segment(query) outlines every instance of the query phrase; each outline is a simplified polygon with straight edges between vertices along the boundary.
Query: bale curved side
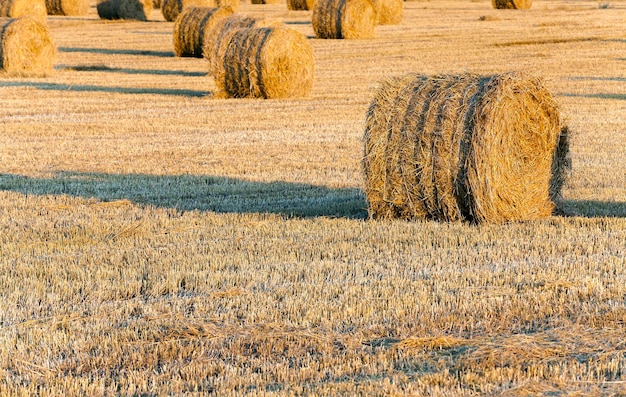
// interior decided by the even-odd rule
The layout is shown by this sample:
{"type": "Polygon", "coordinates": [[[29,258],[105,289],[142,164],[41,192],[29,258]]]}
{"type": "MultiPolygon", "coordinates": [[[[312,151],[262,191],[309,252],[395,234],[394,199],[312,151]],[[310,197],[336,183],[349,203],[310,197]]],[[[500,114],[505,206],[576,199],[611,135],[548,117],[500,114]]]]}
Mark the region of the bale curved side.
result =
{"type": "Polygon", "coordinates": [[[98,15],[101,19],[114,20],[121,18],[118,11],[119,7],[118,0],[98,0],[96,6],[98,15]]]}
{"type": "Polygon", "coordinates": [[[171,22],[175,21],[180,13],[184,10],[189,7],[215,7],[215,0],[163,0],[161,10],[164,17],[166,21],[171,22]]]}
{"type": "Polygon", "coordinates": [[[313,10],[315,0],[287,0],[287,6],[289,10],[313,10]]]}
{"type": "Polygon", "coordinates": [[[216,77],[216,84],[223,95],[230,97],[281,98],[301,97],[308,94],[312,88],[314,69],[314,62],[312,49],[305,36],[292,29],[281,27],[268,27],[264,28],[248,28],[236,30],[230,38],[223,57],[224,73],[216,77]]]}
{"type": "Polygon", "coordinates": [[[357,39],[370,38],[374,37],[374,32],[377,20],[376,6],[372,0],[316,0],[313,8],[312,23],[315,33],[318,38],[329,39],[357,39]]]}
{"type": "Polygon", "coordinates": [[[392,78],[384,82],[371,103],[366,119],[363,166],[365,174],[365,188],[371,216],[379,218],[432,219],[449,221],[464,220],[496,223],[545,217],[553,212],[555,198],[563,180],[553,178],[566,163],[560,158],[566,155],[566,147],[557,150],[561,133],[560,118],[556,103],[538,78],[521,73],[506,73],[501,75],[486,77],[465,74],[430,77],[412,74],[392,78]]]}
{"type": "Polygon", "coordinates": [[[209,33],[218,21],[233,14],[233,10],[229,7],[221,8],[197,7],[189,7],[182,12],[176,20],[174,27],[174,48],[176,56],[185,57],[192,57],[203,58],[204,44],[209,33]]]}
{"type": "Polygon", "coordinates": [[[404,0],[376,0],[377,20],[378,25],[396,25],[401,23],[403,18],[403,14],[404,0]]]}
{"type": "Polygon", "coordinates": [[[46,5],[45,0],[0,0],[0,17],[19,18],[17,17],[28,16],[40,22],[44,23],[47,15],[46,5]]]}
{"type": "Polygon", "coordinates": [[[532,5],[532,0],[492,0],[492,4],[494,8],[499,9],[530,9],[532,5]]]}
{"type": "Polygon", "coordinates": [[[30,17],[22,17],[20,18],[0,18],[0,69],[8,75],[27,76],[45,76],[52,71],[57,50],[51,40],[49,32],[46,25],[30,17]]]}
{"type": "Polygon", "coordinates": [[[77,16],[82,16],[87,14],[89,9],[89,0],[46,0],[47,15],[52,15],[77,16]]]}
{"type": "Polygon", "coordinates": [[[152,11],[152,0],[117,0],[118,4],[118,10],[119,18],[123,19],[132,20],[147,21],[152,11]]]}

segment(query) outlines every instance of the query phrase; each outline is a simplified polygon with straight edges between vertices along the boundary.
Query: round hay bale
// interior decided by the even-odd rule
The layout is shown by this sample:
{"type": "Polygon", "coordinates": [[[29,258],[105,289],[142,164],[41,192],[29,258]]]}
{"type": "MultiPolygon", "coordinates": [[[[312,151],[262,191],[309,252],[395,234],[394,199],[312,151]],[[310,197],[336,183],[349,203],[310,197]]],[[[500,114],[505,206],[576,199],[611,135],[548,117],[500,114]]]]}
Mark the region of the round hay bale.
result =
{"type": "Polygon", "coordinates": [[[226,18],[219,19],[209,31],[205,38],[203,51],[204,57],[208,60],[210,73],[216,72],[223,73],[223,58],[229,42],[232,36],[238,29],[247,28],[270,27],[276,27],[284,25],[280,21],[271,19],[254,18],[245,16],[240,14],[233,14],[226,18]]]}
{"type": "Polygon", "coordinates": [[[223,73],[213,73],[219,92],[223,95],[229,97],[283,98],[303,97],[307,95],[312,88],[314,72],[314,61],[312,49],[307,39],[302,33],[286,27],[238,28],[231,36],[221,61],[223,73]]]}
{"type": "Polygon", "coordinates": [[[404,0],[376,0],[377,21],[378,25],[396,25],[401,23],[403,18],[403,12],[404,0]]]}
{"type": "Polygon", "coordinates": [[[45,0],[0,0],[0,17],[19,18],[17,17],[28,16],[41,22],[44,23],[47,15],[45,0]]]}
{"type": "Polygon", "coordinates": [[[89,9],[89,0],[46,0],[47,15],[52,15],[77,16],[82,16],[87,14],[89,9]]]}
{"type": "Polygon", "coordinates": [[[468,74],[430,77],[412,74],[391,78],[382,83],[368,110],[364,138],[364,157],[365,189],[371,217],[380,218],[431,219],[448,221],[467,220],[477,223],[496,223],[534,219],[551,215],[555,207],[554,202],[562,185],[552,175],[561,175],[566,149],[559,143],[561,132],[560,116],[556,101],[544,86],[541,79],[524,73],[512,72],[485,78],[468,74]]]}
{"type": "Polygon", "coordinates": [[[151,13],[152,9],[152,0],[117,0],[118,6],[118,10],[119,18],[123,19],[132,20],[147,21],[151,13]]]}
{"type": "Polygon", "coordinates": [[[287,5],[289,10],[313,10],[314,6],[315,0],[287,0],[287,5]]]}
{"type": "Polygon", "coordinates": [[[120,18],[118,10],[119,8],[118,0],[98,0],[96,6],[98,15],[101,19],[114,20],[120,18]]]}
{"type": "Polygon", "coordinates": [[[492,4],[494,8],[499,9],[530,9],[532,5],[532,0],[492,0],[492,4]]]}
{"type": "Polygon", "coordinates": [[[215,0],[163,0],[162,6],[161,10],[165,20],[170,22],[175,21],[180,13],[184,10],[189,7],[215,7],[215,0]]]}
{"type": "Polygon", "coordinates": [[[372,0],[316,0],[313,10],[312,19],[313,28],[317,37],[324,39],[360,39],[373,37],[377,19],[376,6],[372,0]]]}
{"type": "Polygon", "coordinates": [[[23,17],[19,18],[0,18],[0,68],[6,75],[27,76],[44,76],[52,72],[56,54],[56,48],[52,42],[46,25],[30,17],[23,17]]]}
{"type": "Polygon", "coordinates": [[[220,8],[198,7],[189,7],[182,12],[176,20],[174,27],[174,48],[176,56],[183,57],[193,57],[202,58],[204,55],[204,44],[211,30],[219,20],[227,17],[233,14],[233,10],[229,7],[220,8]]]}

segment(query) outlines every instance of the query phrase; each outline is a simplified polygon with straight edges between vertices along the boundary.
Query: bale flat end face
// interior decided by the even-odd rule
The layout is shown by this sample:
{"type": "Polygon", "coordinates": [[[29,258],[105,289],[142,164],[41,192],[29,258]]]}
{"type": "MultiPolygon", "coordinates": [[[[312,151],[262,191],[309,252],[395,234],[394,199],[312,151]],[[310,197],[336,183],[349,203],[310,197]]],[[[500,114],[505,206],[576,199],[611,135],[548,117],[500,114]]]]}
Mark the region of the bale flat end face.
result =
{"type": "Polygon", "coordinates": [[[3,73],[9,76],[19,76],[36,77],[47,76],[52,72],[57,50],[51,40],[47,27],[42,23],[30,17],[22,17],[14,19],[0,19],[0,61],[3,73]]]}

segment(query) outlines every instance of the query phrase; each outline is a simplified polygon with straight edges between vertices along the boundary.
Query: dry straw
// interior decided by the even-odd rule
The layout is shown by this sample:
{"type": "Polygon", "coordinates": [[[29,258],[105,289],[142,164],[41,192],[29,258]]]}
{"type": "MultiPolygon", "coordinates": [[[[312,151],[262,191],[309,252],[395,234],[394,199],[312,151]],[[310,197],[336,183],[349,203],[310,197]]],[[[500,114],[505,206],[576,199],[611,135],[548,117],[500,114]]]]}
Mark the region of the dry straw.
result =
{"type": "Polygon", "coordinates": [[[223,58],[230,39],[235,32],[239,29],[246,28],[272,27],[284,25],[277,20],[247,17],[241,14],[234,14],[226,18],[219,19],[209,31],[206,35],[204,43],[204,57],[208,60],[210,73],[223,74],[223,58]]]}
{"type": "Polygon", "coordinates": [[[89,8],[89,0],[45,0],[48,15],[80,16],[87,15],[89,8]]]}
{"type": "Polygon", "coordinates": [[[152,11],[152,0],[117,0],[118,8],[118,12],[119,18],[123,19],[132,20],[147,21],[152,11]]]}
{"type": "Polygon", "coordinates": [[[557,103],[539,78],[521,72],[512,72],[488,77],[481,77],[468,74],[431,77],[413,74],[390,78],[382,83],[369,108],[366,121],[363,164],[370,215],[379,218],[432,219],[451,221],[463,219],[478,223],[487,222],[494,223],[541,218],[552,214],[563,182],[563,168],[568,165],[566,128],[562,130],[557,103]]]}
{"type": "Polygon", "coordinates": [[[396,25],[401,23],[403,18],[403,14],[404,0],[376,0],[377,21],[378,25],[396,25]]]}
{"type": "Polygon", "coordinates": [[[230,36],[227,43],[223,43],[223,57],[221,52],[212,64],[220,66],[212,72],[221,95],[229,97],[282,98],[290,98],[306,96],[310,91],[312,87],[314,73],[314,60],[311,46],[303,34],[292,29],[280,26],[276,27],[248,28],[236,29],[230,36]]]}
{"type": "Polygon", "coordinates": [[[492,0],[492,4],[494,8],[499,9],[530,9],[532,5],[532,0],[492,0]]]}
{"type": "Polygon", "coordinates": [[[30,17],[22,17],[20,18],[0,18],[0,59],[2,72],[11,76],[44,76],[52,71],[56,53],[56,49],[51,40],[49,32],[46,25],[30,17]]]}
{"type": "Polygon", "coordinates": [[[374,32],[377,21],[376,4],[371,0],[316,0],[313,10],[312,21],[313,28],[317,37],[324,39],[355,39],[370,38],[374,37],[374,32]]]}
{"type": "Polygon", "coordinates": [[[204,55],[204,44],[211,30],[216,24],[220,20],[233,14],[233,10],[229,7],[220,8],[198,7],[189,7],[182,12],[176,20],[174,27],[174,48],[176,56],[185,57],[193,57],[202,58],[204,55]]]}
{"type": "Polygon", "coordinates": [[[287,0],[287,5],[289,10],[313,10],[314,6],[315,0],[287,0]]]}
{"type": "Polygon", "coordinates": [[[15,18],[23,16],[29,16],[43,23],[46,19],[47,13],[45,0],[0,0],[0,17],[4,17],[15,18]]]}

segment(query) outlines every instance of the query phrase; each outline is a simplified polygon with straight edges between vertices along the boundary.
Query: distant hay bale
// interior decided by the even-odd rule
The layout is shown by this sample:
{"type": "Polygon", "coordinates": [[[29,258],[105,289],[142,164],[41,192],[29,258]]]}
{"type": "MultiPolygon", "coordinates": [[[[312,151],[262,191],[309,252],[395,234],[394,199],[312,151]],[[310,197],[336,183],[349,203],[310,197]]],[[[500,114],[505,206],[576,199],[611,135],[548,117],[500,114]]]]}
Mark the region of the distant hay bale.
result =
{"type": "Polygon", "coordinates": [[[239,28],[233,32],[224,48],[223,56],[219,60],[220,68],[212,73],[219,91],[221,95],[229,97],[281,98],[290,98],[306,96],[312,88],[314,72],[314,61],[312,49],[307,39],[302,33],[286,27],[239,28]]]}
{"type": "Polygon", "coordinates": [[[0,70],[7,75],[26,76],[44,76],[52,71],[57,49],[52,42],[46,25],[30,17],[21,17],[19,18],[0,18],[0,70]]]}
{"type": "Polygon", "coordinates": [[[289,10],[313,10],[315,0],[287,0],[287,5],[289,10]]]}
{"type": "Polygon", "coordinates": [[[251,0],[251,4],[278,4],[282,1],[280,0],[251,0]]]}
{"type": "Polygon", "coordinates": [[[403,16],[404,0],[377,0],[376,2],[377,20],[378,25],[396,25],[402,23],[403,16]]]}
{"type": "Polygon", "coordinates": [[[47,13],[45,0],[0,0],[0,18],[3,17],[16,18],[24,16],[29,16],[41,22],[45,22],[47,13]]]}
{"type": "Polygon", "coordinates": [[[48,15],[80,16],[87,15],[89,8],[89,0],[45,0],[48,15]]]}
{"type": "Polygon", "coordinates": [[[313,10],[312,19],[313,28],[317,37],[324,39],[360,39],[373,37],[377,19],[376,6],[373,0],[316,0],[313,10]]]}
{"type": "Polygon", "coordinates": [[[511,72],[484,78],[468,74],[429,77],[415,74],[394,77],[384,81],[374,97],[367,114],[364,138],[364,157],[365,189],[371,217],[380,218],[433,219],[446,221],[467,220],[477,223],[498,223],[539,218],[551,215],[555,207],[554,200],[559,197],[567,149],[556,101],[544,86],[542,79],[518,72],[511,72]]]}
{"type": "Polygon", "coordinates": [[[120,17],[118,12],[119,8],[118,0],[97,0],[96,6],[98,15],[102,19],[112,20],[119,19],[120,17]]]}
{"type": "Polygon", "coordinates": [[[153,0],[152,3],[153,9],[160,9],[162,5],[162,1],[160,0],[153,0]]]}
{"type": "Polygon", "coordinates": [[[189,7],[182,12],[176,20],[174,27],[174,48],[176,56],[183,57],[193,57],[202,58],[204,55],[204,44],[211,30],[219,20],[227,17],[233,14],[233,10],[229,7],[220,8],[198,7],[189,7]]]}
{"type": "Polygon", "coordinates": [[[492,0],[492,4],[494,8],[499,9],[530,9],[532,5],[532,0],[492,0]]]}
{"type": "Polygon", "coordinates": [[[152,11],[152,0],[117,0],[118,8],[118,12],[119,18],[124,19],[130,20],[147,21],[152,11]]]}

